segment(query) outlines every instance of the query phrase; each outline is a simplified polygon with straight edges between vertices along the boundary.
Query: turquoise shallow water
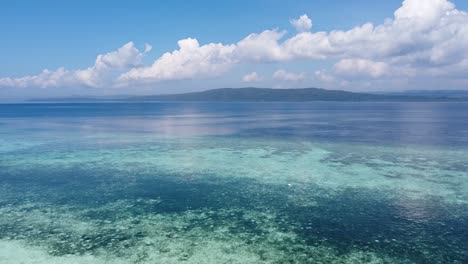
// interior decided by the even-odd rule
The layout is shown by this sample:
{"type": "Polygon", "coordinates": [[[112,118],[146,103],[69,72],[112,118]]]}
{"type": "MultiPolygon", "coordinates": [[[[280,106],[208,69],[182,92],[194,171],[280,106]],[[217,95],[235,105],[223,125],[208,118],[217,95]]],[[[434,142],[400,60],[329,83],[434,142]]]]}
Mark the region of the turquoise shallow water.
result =
{"type": "Polygon", "coordinates": [[[158,104],[44,104],[0,105],[0,263],[467,263],[468,257],[468,104],[378,103],[248,104],[162,103],[158,104]]]}

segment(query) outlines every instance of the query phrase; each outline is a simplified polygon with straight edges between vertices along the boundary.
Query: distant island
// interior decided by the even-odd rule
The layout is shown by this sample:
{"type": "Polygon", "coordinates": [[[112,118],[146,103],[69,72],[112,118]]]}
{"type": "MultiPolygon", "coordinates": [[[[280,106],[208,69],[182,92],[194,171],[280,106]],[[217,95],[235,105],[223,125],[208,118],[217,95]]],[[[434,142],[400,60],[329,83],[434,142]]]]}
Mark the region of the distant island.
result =
{"type": "Polygon", "coordinates": [[[277,89],[267,88],[258,88],[251,87],[247,88],[222,88],[203,91],[177,94],[150,95],[138,96],[102,96],[98,97],[86,96],[81,96],[54,98],[42,98],[29,100],[29,102],[168,102],[172,101],[217,102],[299,102],[322,101],[338,101],[349,102],[372,101],[413,101],[417,102],[430,101],[468,101],[468,93],[465,98],[463,93],[459,96],[449,96],[435,92],[425,91],[418,92],[414,91],[397,93],[389,93],[385,94],[381,93],[361,93],[338,90],[330,90],[318,88],[277,89]]]}

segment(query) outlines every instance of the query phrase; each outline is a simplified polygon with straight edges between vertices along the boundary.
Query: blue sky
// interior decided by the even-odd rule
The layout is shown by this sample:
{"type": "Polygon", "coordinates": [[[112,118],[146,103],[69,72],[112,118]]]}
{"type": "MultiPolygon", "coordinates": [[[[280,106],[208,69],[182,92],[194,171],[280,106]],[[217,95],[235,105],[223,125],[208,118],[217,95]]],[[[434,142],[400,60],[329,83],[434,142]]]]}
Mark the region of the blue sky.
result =
{"type": "MultiPolygon", "coordinates": [[[[449,89],[466,89],[468,82],[459,74],[465,70],[467,38],[460,37],[467,27],[468,1],[455,0],[407,0],[402,4],[402,0],[368,1],[323,0],[315,1],[276,1],[272,0],[246,1],[113,1],[17,1],[2,1],[0,12],[0,31],[2,35],[0,54],[0,97],[50,96],[76,94],[135,94],[180,92],[219,87],[255,86],[285,88],[312,86],[359,91],[364,90],[449,89]],[[179,50],[178,41],[189,38],[196,39],[197,50],[187,50],[187,54],[165,60],[158,66],[148,70],[164,53],[179,50]],[[114,52],[129,42],[132,42],[112,58],[111,65],[104,59],[106,69],[94,69],[82,74],[76,72],[95,66],[96,57],[114,52]],[[346,32],[341,43],[310,51],[319,42],[341,41],[332,34],[336,31],[346,32]],[[282,36],[266,33],[263,39],[254,39],[242,48],[238,43],[251,34],[260,35],[268,29],[282,36]],[[386,27],[392,38],[381,39],[378,26],[386,27]],[[194,69],[177,72],[189,61],[194,69]],[[373,52],[387,45],[391,46],[392,51],[373,52]],[[317,39],[317,32],[324,32],[331,36],[317,39]],[[224,47],[203,47],[211,43],[221,43],[224,47]],[[419,49],[431,50],[431,54],[418,54],[419,49]],[[293,20],[304,24],[296,31],[293,20]],[[198,58],[186,57],[198,52],[203,52],[198,58]],[[369,22],[373,24],[371,29],[362,26],[369,22]],[[299,34],[308,40],[298,42],[299,34]],[[289,46],[283,44],[289,40],[296,41],[289,46]],[[404,9],[399,16],[395,16],[397,9],[404,9]],[[406,39],[394,40],[407,33],[406,39]],[[167,65],[167,60],[181,65],[167,65]],[[152,48],[145,51],[145,44],[150,44],[152,48]],[[443,31],[443,37],[433,36],[443,31]],[[357,27],[363,32],[353,33],[357,27]],[[53,74],[62,67],[64,71],[53,74]],[[42,75],[44,68],[50,71],[42,75]],[[346,44],[354,49],[344,48],[346,44]],[[405,68],[405,73],[397,71],[405,68]],[[118,78],[125,73],[125,78],[118,78]]],[[[194,43],[189,41],[187,47],[194,43]]]]}

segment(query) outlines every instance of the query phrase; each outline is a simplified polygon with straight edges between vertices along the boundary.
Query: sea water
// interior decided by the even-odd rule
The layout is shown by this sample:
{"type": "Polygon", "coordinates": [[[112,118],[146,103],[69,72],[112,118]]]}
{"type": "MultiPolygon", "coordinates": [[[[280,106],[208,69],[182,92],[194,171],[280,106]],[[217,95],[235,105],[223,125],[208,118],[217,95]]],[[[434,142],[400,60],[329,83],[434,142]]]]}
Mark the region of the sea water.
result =
{"type": "Polygon", "coordinates": [[[152,103],[8,104],[0,105],[0,263],[52,264],[59,263],[296,263],[468,263],[468,103],[349,103],[317,102],[312,103],[152,103]]]}

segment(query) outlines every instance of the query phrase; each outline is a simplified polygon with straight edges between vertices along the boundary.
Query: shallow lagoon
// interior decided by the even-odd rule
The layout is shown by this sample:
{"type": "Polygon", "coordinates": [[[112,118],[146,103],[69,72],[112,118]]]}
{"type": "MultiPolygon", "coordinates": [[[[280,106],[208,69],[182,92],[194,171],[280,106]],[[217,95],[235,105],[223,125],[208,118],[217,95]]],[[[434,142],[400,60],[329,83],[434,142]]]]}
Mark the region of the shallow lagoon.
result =
{"type": "Polygon", "coordinates": [[[151,104],[22,104],[0,105],[0,263],[467,263],[468,257],[468,103],[239,103],[220,104],[208,103],[155,103],[151,104]]]}

